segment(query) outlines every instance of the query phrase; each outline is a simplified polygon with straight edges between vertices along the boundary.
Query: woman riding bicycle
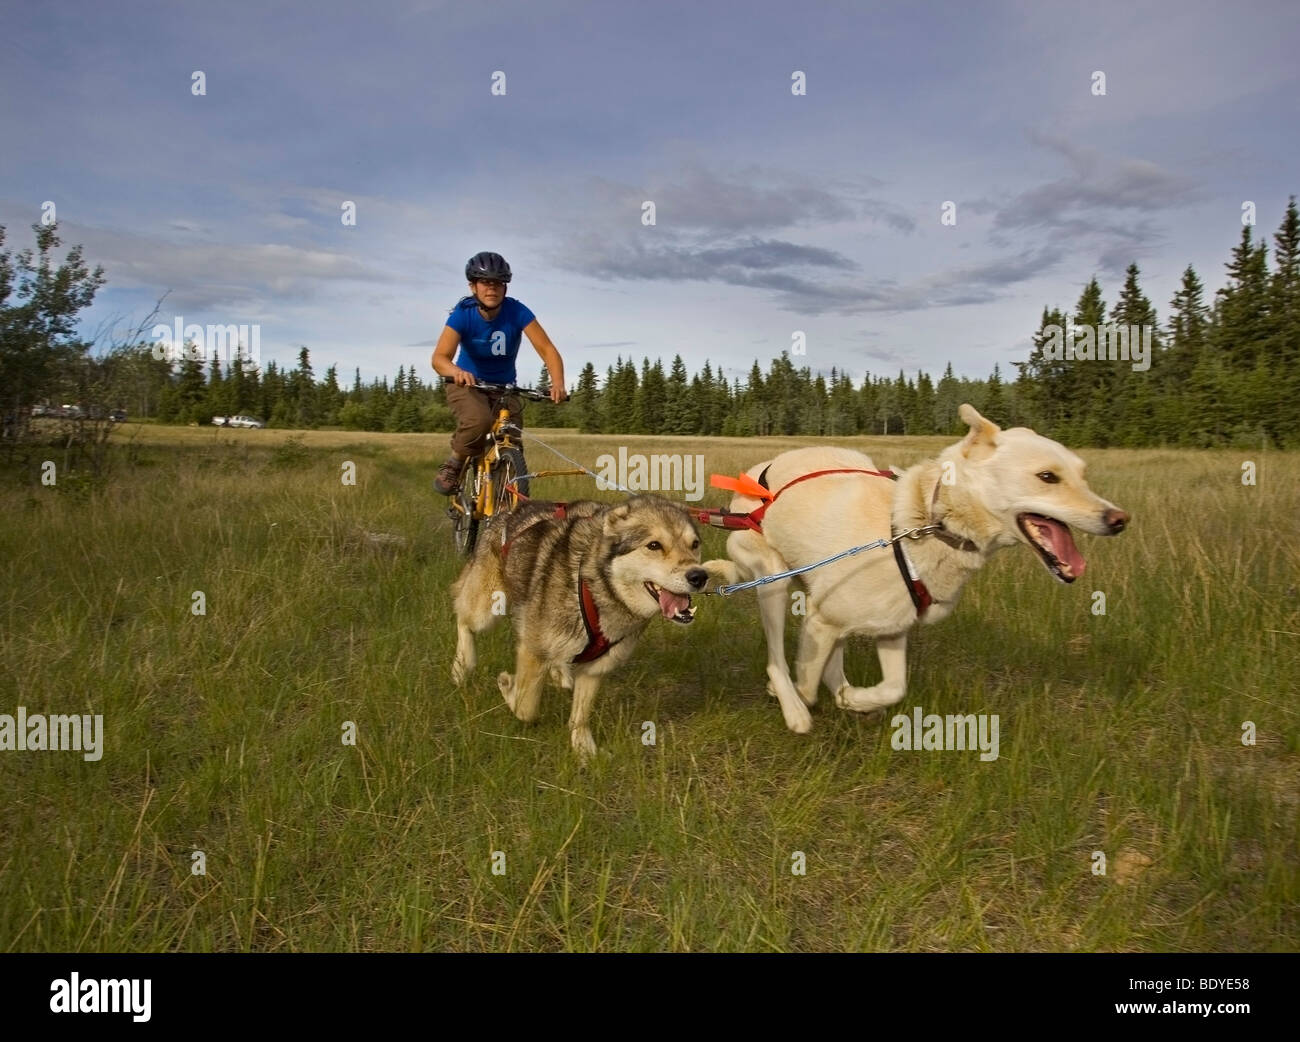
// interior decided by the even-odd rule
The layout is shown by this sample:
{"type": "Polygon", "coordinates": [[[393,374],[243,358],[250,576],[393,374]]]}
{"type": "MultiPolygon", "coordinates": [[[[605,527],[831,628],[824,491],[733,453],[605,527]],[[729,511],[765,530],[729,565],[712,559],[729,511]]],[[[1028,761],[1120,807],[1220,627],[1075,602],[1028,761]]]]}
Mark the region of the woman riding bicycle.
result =
{"type": "Polygon", "coordinates": [[[477,390],[475,383],[516,384],[516,362],[522,335],[526,335],[549,371],[552,401],[559,403],[567,399],[562,357],[531,311],[517,299],[505,296],[505,288],[513,276],[510,267],[501,255],[482,251],[470,259],[465,270],[471,295],[461,299],[450,313],[432,355],[432,369],[447,380],[446,399],[458,423],[451,440],[452,455],[441,466],[433,484],[438,492],[450,496],[456,492],[465,461],[479,455],[501,404],[509,409],[511,421],[521,426],[522,402],[518,396],[477,390]]]}

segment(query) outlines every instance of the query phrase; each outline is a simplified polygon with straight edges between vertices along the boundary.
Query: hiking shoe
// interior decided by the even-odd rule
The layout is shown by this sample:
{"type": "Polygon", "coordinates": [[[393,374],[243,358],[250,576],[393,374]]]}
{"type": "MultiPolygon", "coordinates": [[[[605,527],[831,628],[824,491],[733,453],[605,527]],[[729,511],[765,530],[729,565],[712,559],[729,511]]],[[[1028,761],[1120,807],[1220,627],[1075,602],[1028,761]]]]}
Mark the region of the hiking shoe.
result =
{"type": "Polygon", "coordinates": [[[436,491],[445,496],[452,496],[459,489],[460,476],[464,463],[455,457],[451,457],[441,465],[434,480],[434,487],[436,491]]]}

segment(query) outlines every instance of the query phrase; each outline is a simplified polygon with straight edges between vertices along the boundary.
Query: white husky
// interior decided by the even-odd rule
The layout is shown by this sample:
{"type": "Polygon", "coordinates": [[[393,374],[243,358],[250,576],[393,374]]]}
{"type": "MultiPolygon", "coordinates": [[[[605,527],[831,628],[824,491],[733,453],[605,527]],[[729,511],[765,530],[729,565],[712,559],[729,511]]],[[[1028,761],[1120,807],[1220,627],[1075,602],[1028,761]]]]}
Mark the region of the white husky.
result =
{"type": "MultiPolygon", "coordinates": [[[[970,429],[966,437],[934,458],[902,472],[897,481],[864,473],[830,473],[804,478],[817,471],[875,471],[871,458],[846,448],[814,447],[787,452],[746,472],[775,493],[761,519],[762,531],[735,531],[727,541],[734,582],[808,565],[856,545],[920,529],[924,533],[899,540],[896,549],[869,550],[805,573],[806,611],[792,684],[784,651],[784,619],[790,607],[789,578],[759,587],[758,598],[768,649],[768,691],[779,699],[786,724],[795,733],[808,733],[820,682],[825,684],[841,707],[865,713],[899,703],[906,691],[906,634],[917,622],[938,622],[952,612],[963,585],[995,550],[1020,542],[1033,547],[1053,577],[1068,584],[1084,573],[1085,562],[1074,543],[1070,526],[1098,535],[1116,535],[1127,526],[1129,515],[1091,491],[1084,478],[1085,463],[1065,447],[1026,428],[1003,430],[964,403],[958,413],[970,429]],[[843,673],[843,641],[855,632],[875,637],[884,679],[869,688],[851,686],[843,673]]],[[[731,510],[748,512],[760,507],[760,499],[741,494],[732,499],[731,510]]]]}

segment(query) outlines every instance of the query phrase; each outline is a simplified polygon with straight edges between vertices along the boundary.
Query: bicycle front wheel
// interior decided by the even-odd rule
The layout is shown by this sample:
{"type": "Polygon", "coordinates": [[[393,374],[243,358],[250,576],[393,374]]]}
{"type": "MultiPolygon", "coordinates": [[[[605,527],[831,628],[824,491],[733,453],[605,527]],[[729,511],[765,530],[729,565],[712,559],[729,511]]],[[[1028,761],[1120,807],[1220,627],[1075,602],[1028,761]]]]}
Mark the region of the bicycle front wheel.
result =
{"type": "Polygon", "coordinates": [[[515,500],[506,487],[511,482],[520,495],[525,497],[529,494],[530,481],[522,476],[527,472],[522,450],[512,447],[500,448],[499,459],[493,470],[493,513],[508,512],[514,510],[515,500]]]}

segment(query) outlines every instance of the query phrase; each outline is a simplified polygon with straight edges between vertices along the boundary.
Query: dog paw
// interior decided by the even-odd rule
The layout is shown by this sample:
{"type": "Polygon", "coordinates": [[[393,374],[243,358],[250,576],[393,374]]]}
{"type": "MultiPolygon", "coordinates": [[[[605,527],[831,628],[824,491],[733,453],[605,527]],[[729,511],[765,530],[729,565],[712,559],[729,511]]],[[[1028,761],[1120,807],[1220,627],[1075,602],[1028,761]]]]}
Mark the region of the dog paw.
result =
{"type": "Polygon", "coordinates": [[[806,706],[800,703],[795,706],[788,706],[783,701],[782,706],[783,715],[787,728],[792,732],[798,734],[808,734],[812,729],[812,717],[806,706]]]}
{"type": "Polygon", "coordinates": [[[792,713],[783,713],[786,725],[789,730],[796,734],[808,734],[812,729],[812,718],[810,713],[805,709],[802,714],[792,713]]]}
{"type": "Polygon", "coordinates": [[[584,727],[571,730],[571,744],[580,761],[584,764],[588,763],[596,756],[597,750],[593,735],[589,728],[584,727]]]}
{"type": "Polygon", "coordinates": [[[513,711],[515,704],[515,694],[512,675],[507,672],[502,672],[498,675],[497,682],[498,686],[503,698],[509,707],[513,711]]]}
{"type": "Polygon", "coordinates": [[[739,581],[739,575],[736,566],[732,561],[725,559],[716,559],[704,562],[701,565],[709,574],[711,580],[720,584],[731,584],[739,581]]]}
{"type": "Polygon", "coordinates": [[[559,667],[553,667],[550,671],[550,677],[553,683],[565,690],[572,690],[573,686],[573,680],[571,672],[567,669],[559,667]]]}
{"type": "Polygon", "coordinates": [[[846,686],[836,691],[835,700],[837,706],[854,712],[868,714],[883,710],[901,700],[903,692],[892,689],[885,689],[882,684],[867,688],[846,686]]]}

